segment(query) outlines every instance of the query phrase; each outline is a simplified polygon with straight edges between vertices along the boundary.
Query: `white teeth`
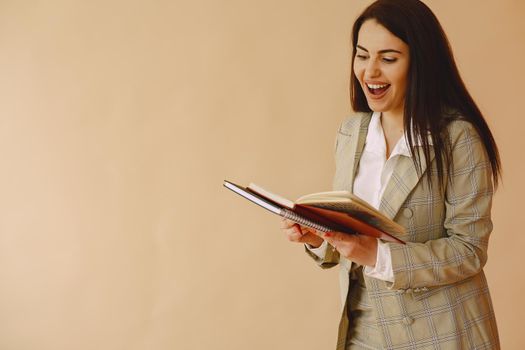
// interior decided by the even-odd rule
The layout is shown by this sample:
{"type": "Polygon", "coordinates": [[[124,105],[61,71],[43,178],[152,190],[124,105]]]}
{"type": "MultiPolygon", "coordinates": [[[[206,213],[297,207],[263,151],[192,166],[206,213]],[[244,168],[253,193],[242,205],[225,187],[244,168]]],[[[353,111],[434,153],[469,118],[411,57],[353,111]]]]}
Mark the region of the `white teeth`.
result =
{"type": "Polygon", "coordinates": [[[383,88],[389,85],[389,84],[378,85],[376,84],[367,84],[369,83],[365,84],[371,89],[378,89],[383,88]]]}

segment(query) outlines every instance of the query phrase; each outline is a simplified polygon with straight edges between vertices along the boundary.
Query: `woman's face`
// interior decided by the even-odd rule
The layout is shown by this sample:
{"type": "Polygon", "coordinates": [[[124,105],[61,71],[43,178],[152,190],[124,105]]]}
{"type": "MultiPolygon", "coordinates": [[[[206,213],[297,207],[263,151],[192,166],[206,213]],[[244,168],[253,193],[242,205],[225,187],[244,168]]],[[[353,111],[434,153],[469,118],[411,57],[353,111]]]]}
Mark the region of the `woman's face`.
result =
{"type": "Polygon", "coordinates": [[[354,62],[354,72],[365,94],[370,109],[377,112],[387,112],[396,114],[403,113],[409,69],[409,48],[402,40],[395,36],[379,23],[372,19],[364,22],[360,28],[354,62]]]}

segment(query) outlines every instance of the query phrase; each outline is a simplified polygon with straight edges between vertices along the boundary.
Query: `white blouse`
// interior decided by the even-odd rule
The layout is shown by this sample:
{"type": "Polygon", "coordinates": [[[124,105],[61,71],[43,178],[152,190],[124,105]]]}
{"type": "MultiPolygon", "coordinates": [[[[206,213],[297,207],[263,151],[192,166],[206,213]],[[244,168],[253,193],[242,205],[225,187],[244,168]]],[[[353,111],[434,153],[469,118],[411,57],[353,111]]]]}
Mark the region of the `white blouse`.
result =
{"type": "MultiPolygon", "coordinates": [[[[381,124],[381,112],[374,112],[369,125],[364,147],[359,164],[353,187],[353,193],[370,204],[378,210],[382,196],[388,182],[391,177],[396,164],[400,157],[411,157],[410,151],[404,134],[396,144],[387,160],[386,153],[386,143],[385,138],[381,124]]],[[[365,266],[364,273],[368,276],[391,282],[394,282],[394,277],[389,246],[378,239],[378,246],[377,257],[375,267],[365,266]]],[[[321,258],[324,258],[327,246],[326,240],[319,248],[308,248],[315,254],[321,258]]],[[[418,145],[417,138],[415,139],[418,145]]]]}

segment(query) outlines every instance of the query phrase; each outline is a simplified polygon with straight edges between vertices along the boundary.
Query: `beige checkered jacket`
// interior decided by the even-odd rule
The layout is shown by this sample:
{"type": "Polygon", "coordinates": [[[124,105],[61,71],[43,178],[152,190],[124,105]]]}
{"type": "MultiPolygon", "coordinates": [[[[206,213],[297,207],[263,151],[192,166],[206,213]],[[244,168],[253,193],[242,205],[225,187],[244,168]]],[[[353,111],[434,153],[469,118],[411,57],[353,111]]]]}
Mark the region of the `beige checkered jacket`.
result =
{"type": "MultiPolygon", "coordinates": [[[[490,214],[493,190],[490,164],[478,134],[470,123],[463,121],[454,121],[448,126],[453,155],[453,166],[444,191],[439,189],[436,171],[423,169],[423,175],[419,176],[410,157],[400,157],[381,200],[380,211],[406,228],[406,235],[398,237],[409,243],[405,245],[390,243],[395,282],[391,283],[365,276],[365,281],[370,300],[375,312],[378,326],[383,337],[383,348],[388,349],[482,349],[491,350],[500,348],[495,318],[486,279],[482,269],[487,260],[487,248],[492,226],[490,214]],[[432,189],[426,184],[429,175],[433,184],[432,189]]],[[[351,190],[358,163],[363,150],[371,114],[361,113],[344,121],[337,135],[336,150],[336,170],[334,182],[334,190],[351,190]]],[[[340,264],[340,283],[342,306],[345,302],[349,287],[349,272],[353,262],[339,257],[337,251],[329,248],[323,261],[311,254],[323,269],[340,264]]]]}

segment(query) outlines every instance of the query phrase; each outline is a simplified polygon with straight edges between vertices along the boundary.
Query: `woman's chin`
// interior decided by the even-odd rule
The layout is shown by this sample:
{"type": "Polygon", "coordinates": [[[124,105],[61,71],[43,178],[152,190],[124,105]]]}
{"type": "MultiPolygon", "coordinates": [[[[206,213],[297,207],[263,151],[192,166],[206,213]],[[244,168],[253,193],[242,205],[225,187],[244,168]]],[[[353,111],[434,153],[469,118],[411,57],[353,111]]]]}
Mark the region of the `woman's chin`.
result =
{"type": "Polygon", "coordinates": [[[377,101],[368,101],[368,105],[370,109],[374,112],[384,112],[388,109],[381,103],[377,103],[377,101]]]}

